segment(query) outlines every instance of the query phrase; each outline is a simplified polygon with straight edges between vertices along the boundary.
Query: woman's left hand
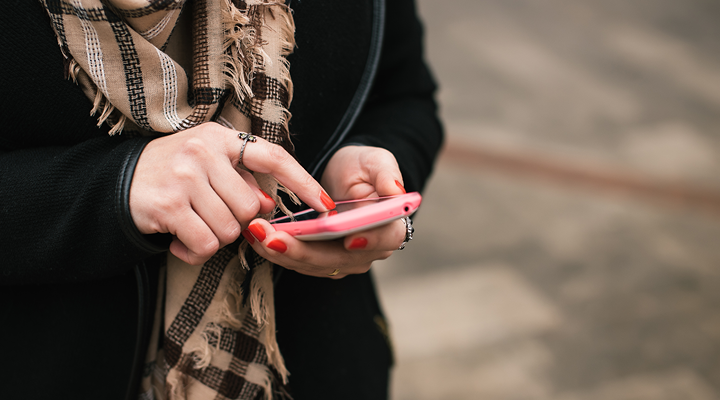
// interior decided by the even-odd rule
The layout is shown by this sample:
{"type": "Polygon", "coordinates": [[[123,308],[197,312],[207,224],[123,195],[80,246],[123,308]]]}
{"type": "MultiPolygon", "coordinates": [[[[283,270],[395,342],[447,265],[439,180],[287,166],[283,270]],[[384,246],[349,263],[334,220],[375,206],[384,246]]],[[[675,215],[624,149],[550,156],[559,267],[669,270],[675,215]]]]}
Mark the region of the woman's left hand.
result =
{"type": "MultiPolygon", "coordinates": [[[[405,225],[399,220],[383,226],[350,235],[342,239],[325,241],[305,242],[296,239],[286,232],[275,230],[272,225],[262,219],[256,219],[250,223],[249,228],[242,233],[258,254],[274,263],[306,275],[321,277],[329,277],[335,270],[340,271],[331,278],[338,279],[348,275],[367,272],[373,261],[388,258],[404,241],[406,230],[405,225]]],[[[382,148],[361,146],[346,146],[337,151],[330,160],[320,182],[333,199],[355,199],[394,195],[405,193],[401,174],[397,162],[392,153],[382,148]]]]}

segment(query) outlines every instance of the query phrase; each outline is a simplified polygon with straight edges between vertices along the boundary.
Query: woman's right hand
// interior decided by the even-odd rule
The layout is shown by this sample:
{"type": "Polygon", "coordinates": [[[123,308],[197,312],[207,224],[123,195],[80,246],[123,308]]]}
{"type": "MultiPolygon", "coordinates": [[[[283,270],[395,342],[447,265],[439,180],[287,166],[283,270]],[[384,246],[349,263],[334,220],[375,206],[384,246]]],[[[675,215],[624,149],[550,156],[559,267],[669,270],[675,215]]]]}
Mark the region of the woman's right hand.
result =
{"type": "MultiPolygon", "coordinates": [[[[170,246],[170,251],[185,262],[196,265],[205,262],[220,248],[235,241],[252,220],[260,213],[270,212],[274,206],[274,201],[261,191],[251,173],[237,167],[243,141],[238,138],[238,132],[214,123],[206,123],[196,127],[151,141],[142,152],[136,166],[130,190],[130,212],[134,222],[141,233],[172,233],[175,237],[170,246]]],[[[281,147],[258,138],[256,142],[247,142],[243,157],[243,165],[254,171],[271,174],[307,204],[320,212],[334,208],[334,203],[319,184],[281,147]]]]}

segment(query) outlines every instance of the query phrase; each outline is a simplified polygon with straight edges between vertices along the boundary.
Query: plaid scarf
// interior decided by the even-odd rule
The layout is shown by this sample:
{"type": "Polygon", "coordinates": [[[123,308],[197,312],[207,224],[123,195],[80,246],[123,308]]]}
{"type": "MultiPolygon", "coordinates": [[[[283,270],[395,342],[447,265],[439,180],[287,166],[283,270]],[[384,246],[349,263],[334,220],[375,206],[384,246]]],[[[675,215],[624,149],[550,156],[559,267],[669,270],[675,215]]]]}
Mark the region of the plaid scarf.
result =
{"type": "MultiPolygon", "coordinates": [[[[230,128],[255,134],[291,150],[287,125],[292,88],[286,56],[294,49],[294,25],[290,11],[284,4],[268,0],[196,0],[186,6],[182,0],[40,0],[47,10],[67,63],[67,74],[77,82],[94,104],[92,114],[99,113],[99,124],[106,122],[112,126],[110,133],[131,132],[142,134],[173,133],[210,121],[216,121],[230,128]],[[182,11],[192,13],[192,57],[192,77],[165,51],[182,11]]],[[[139,397],[145,399],[255,399],[284,393],[279,382],[286,383],[288,374],[276,343],[273,298],[272,265],[252,252],[245,241],[239,247],[222,249],[202,266],[190,266],[168,253],[167,267],[162,270],[155,320],[139,397]]],[[[255,173],[258,183],[284,209],[276,190],[284,190],[272,176],[255,173]]]]}

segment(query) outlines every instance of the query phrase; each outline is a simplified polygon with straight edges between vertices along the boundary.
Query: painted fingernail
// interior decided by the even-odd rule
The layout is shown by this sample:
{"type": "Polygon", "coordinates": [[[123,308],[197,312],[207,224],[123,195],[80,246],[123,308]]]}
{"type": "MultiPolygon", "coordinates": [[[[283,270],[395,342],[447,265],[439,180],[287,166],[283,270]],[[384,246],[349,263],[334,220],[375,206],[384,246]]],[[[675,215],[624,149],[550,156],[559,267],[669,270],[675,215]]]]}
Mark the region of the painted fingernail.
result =
{"type": "Polygon", "coordinates": [[[274,199],[269,195],[261,189],[259,189],[262,194],[268,199],[272,201],[274,202],[272,203],[275,203],[274,199]]]}
{"type": "Polygon", "coordinates": [[[273,250],[278,252],[283,253],[287,250],[287,245],[278,239],[274,239],[267,244],[267,247],[273,250]]]}
{"type": "Polygon", "coordinates": [[[266,236],[266,234],[263,228],[259,223],[257,223],[249,225],[248,230],[261,242],[265,240],[266,236]]]}
{"type": "Polygon", "coordinates": [[[403,193],[406,193],[406,191],[403,185],[397,180],[395,180],[396,185],[401,189],[403,193]]]}
{"type": "Polygon", "coordinates": [[[255,239],[248,229],[244,230],[241,233],[246,240],[251,244],[253,244],[255,243],[255,239]]]}
{"type": "Polygon", "coordinates": [[[328,212],[328,216],[330,216],[337,215],[338,213],[338,211],[336,210],[332,210],[328,212]]]}
{"type": "Polygon", "coordinates": [[[332,210],[336,207],[335,203],[326,192],[322,191],[320,197],[320,199],[323,204],[328,210],[332,210]]]}
{"type": "Polygon", "coordinates": [[[353,239],[348,247],[350,249],[362,249],[366,247],[369,241],[365,238],[359,237],[361,238],[357,238],[353,239]]]}

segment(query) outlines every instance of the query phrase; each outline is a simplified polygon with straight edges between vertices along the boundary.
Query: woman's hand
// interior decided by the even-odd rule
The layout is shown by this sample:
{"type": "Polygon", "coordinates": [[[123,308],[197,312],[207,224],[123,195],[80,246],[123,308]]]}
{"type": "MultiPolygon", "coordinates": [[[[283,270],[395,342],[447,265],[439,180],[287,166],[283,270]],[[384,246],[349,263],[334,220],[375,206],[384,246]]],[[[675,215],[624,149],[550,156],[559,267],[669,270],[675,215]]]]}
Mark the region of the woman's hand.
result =
{"type": "MultiPolygon", "coordinates": [[[[151,141],[140,155],[131,184],[129,205],[132,218],[141,233],[170,233],[175,236],[169,250],[179,258],[191,264],[200,264],[207,260],[220,248],[235,241],[248,223],[260,213],[270,212],[275,205],[272,199],[259,189],[257,183],[251,174],[237,167],[242,143],[237,132],[213,123],[206,123],[196,127],[151,141]]],[[[256,142],[247,142],[242,162],[248,168],[254,171],[271,174],[309,205],[319,211],[326,211],[334,207],[334,203],[317,182],[281,147],[258,138],[256,142]]]]}
{"type": "MultiPolygon", "coordinates": [[[[384,226],[353,234],[341,239],[330,241],[307,242],[299,241],[284,231],[277,231],[265,220],[255,219],[243,234],[259,255],[279,265],[306,275],[327,277],[339,268],[339,273],[332,277],[336,279],[349,275],[367,272],[373,261],[387,258],[400,246],[405,237],[406,229],[402,221],[396,221],[384,226]]],[[[347,146],[337,151],[330,160],[320,181],[333,198],[354,199],[403,194],[405,190],[402,183],[402,177],[394,156],[387,150],[375,147],[347,146]]]]}

